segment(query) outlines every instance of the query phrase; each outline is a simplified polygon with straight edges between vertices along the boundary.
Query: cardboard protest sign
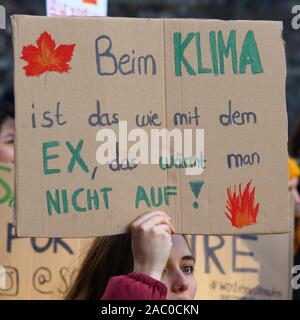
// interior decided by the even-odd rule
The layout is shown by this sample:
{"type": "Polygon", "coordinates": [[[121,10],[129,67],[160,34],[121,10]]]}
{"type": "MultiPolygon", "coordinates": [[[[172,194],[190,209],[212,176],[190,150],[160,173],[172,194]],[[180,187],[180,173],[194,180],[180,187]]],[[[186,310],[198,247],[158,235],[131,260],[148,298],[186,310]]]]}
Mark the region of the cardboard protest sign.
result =
{"type": "Polygon", "coordinates": [[[7,165],[0,165],[0,300],[31,299],[59,299],[63,298],[75,277],[80,261],[83,256],[89,240],[76,239],[46,238],[16,238],[13,222],[12,202],[13,200],[13,169],[7,165]]]}
{"type": "Polygon", "coordinates": [[[46,5],[47,15],[50,16],[107,16],[107,0],[47,0],[46,5]]]}
{"type": "Polygon", "coordinates": [[[129,224],[141,213],[151,210],[164,210],[171,215],[177,232],[189,234],[257,234],[290,232],[287,185],[287,121],[285,105],[285,60],[281,22],[160,19],[144,19],[77,17],[43,17],[12,16],[14,49],[16,120],[16,192],[17,233],[22,236],[80,237],[125,233],[129,224]]]}
{"type": "Polygon", "coordinates": [[[291,287],[292,243],[293,243],[291,234],[284,234],[280,235],[252,235],[230,236],[196,236],[196,259],[197,263],[195,271],[198,287],[196,299],[203,300],[231,300],[240,299],[263,300],[284,300],[291,299],[291,287]]]}

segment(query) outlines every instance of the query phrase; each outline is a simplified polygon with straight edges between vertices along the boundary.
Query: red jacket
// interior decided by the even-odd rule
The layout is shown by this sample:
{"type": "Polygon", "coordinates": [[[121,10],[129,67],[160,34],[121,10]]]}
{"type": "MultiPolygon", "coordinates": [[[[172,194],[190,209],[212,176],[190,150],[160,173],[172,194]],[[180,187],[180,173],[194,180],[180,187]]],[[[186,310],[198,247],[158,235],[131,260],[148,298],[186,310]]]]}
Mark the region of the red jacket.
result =
{"type": "Polygon", "coordinates": [[[149,276],[142,273],[132,272],[127,275],[117,276],[110,278],[108,283],[104,294],[100,300],[166,300],[167,292],[167,287],[161,282],[149,276]]]}

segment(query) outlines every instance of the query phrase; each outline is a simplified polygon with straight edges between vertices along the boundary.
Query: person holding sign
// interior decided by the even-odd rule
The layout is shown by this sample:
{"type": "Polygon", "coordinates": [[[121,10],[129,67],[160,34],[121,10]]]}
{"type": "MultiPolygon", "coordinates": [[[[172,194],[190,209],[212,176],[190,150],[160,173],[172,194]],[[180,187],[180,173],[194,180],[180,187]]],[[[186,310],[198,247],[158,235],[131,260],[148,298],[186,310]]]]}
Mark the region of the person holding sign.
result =
{"type": "Polygon", "coordinates": [[[195,259],[192,254],[186,237],[175,233],[175,229],[168,215],[160,210],[146,213],[137,218],[130,226],[130,234],[103,237],[95,239],[91,246],[79,271],[77,278],[66,297],[67,300],[80,299],[126,300],[193,300],[196,293],[197,286],[194,274],[195,259]]]}

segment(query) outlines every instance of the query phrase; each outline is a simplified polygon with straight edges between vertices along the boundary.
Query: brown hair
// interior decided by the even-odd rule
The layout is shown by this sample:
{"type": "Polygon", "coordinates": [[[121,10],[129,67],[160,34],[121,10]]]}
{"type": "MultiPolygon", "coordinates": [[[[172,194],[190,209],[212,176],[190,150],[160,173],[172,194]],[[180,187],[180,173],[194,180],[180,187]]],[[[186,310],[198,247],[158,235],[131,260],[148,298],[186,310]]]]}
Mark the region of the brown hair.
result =
{"type": "MultiPolygon", "coordinates": [[[[131,234],[122,234],[120,235],[97,238],[92,242],[84,259],[74,283],[70,288],[65,298],[67,300],[93,300],[100,299],[104,293],[109,279],[111,276],[124,275],[132,272],[134,267],[131,240],[131,234]]],[[[186,237],[184,236],[191,251],[192,252],[190,245],[186,237]]]]}
{"type": "Polygon", "coordinates": [[[90,246],[86,256],[80,268],[74,283],[71,287],[65,298],[67,300],[72,300],[76,299],[81,300],[95,300],[101,298],[105,291],[109,278],[112,276],[127,274],[133,271],[133,257],[131,243],[131,234],[121,234],[123,235],[108,236],[95,239],[90,246]]]}

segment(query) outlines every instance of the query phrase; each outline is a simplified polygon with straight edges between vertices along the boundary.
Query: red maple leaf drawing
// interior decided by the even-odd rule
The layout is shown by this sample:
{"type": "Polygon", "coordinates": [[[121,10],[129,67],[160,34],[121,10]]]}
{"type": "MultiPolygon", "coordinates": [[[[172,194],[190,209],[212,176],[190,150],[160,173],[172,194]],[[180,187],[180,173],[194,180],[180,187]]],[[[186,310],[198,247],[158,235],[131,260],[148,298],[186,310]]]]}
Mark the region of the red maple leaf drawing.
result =
{"type": "Polygon", "coordinates": [[[62,44],[57,47],[55,42],[52,38],[50,34],[44,31],[40,36],[36,42],[38,46],[30,45],[24,46],[22,51],[22,55],[20,58],[28,62],[28,64],[23,67],[26,76],[38,76],[48,71],[52,71],[61,73],[68,72],[71,68],[68,63],[71,59],[74,51],[75,44],[62,44]]]}

